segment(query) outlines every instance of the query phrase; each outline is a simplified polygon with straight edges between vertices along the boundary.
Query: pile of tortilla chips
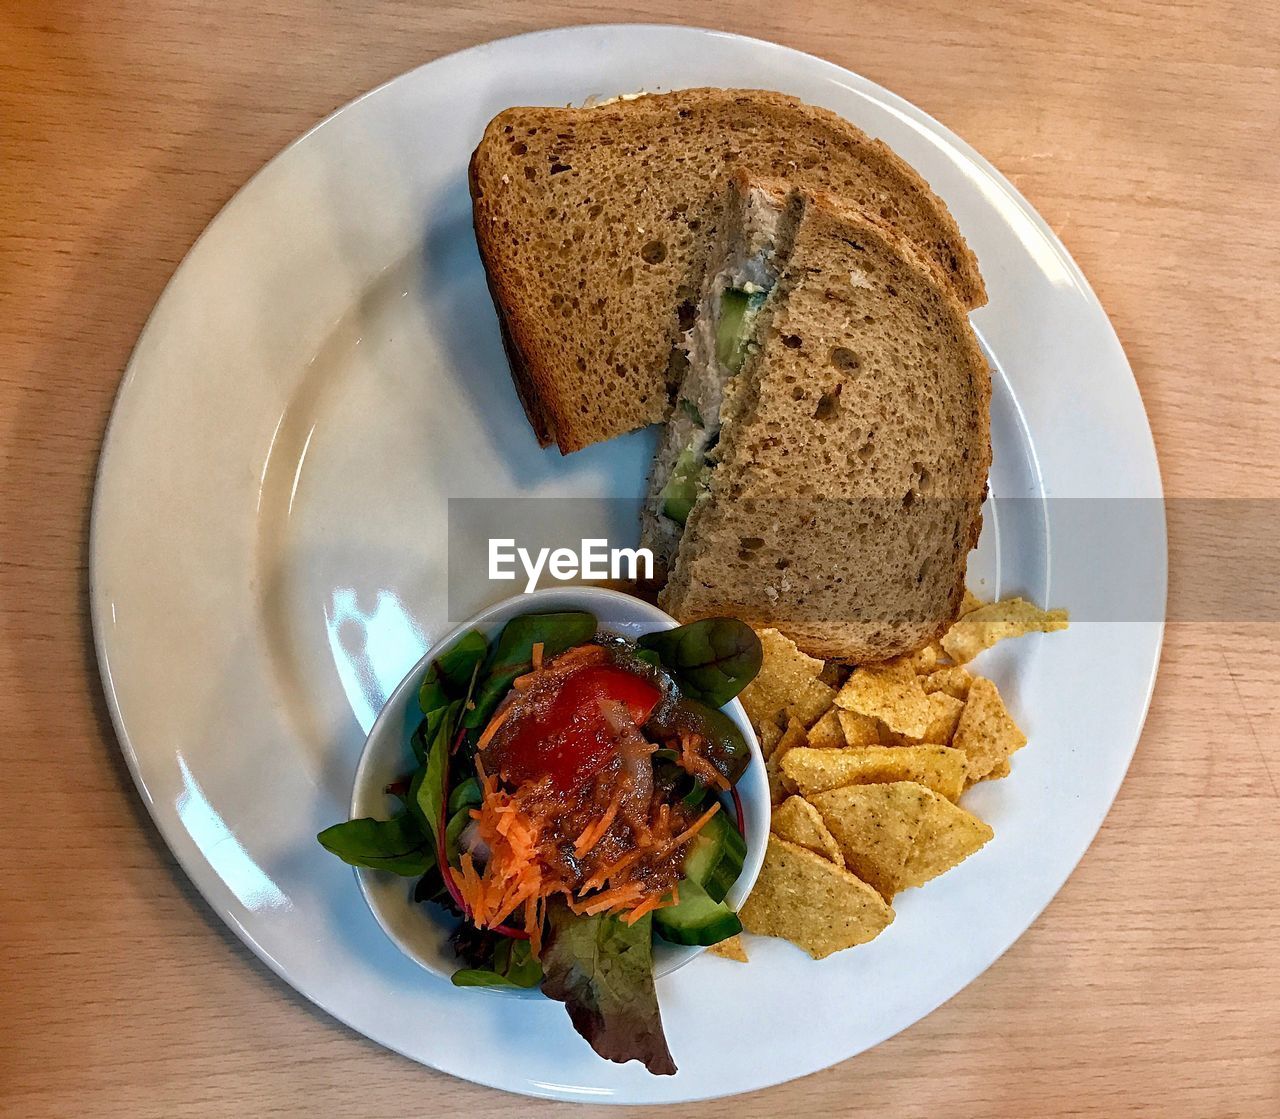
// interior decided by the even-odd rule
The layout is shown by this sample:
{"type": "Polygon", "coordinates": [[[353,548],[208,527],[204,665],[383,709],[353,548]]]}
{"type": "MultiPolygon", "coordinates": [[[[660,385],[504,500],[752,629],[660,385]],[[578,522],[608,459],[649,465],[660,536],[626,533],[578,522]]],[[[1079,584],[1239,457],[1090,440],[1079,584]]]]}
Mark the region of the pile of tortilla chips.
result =
{"type": "MultiPolygon", "coordinates": [[[[769,844],[761,874],[739,915],[747,932],[786,938],[818,958],[873,939],[893,920],[892,900],[900,890],[923,884],[959,864],[993,837],[993,829],[957,804],[963,791],[977,782],[1008,776],[1011,755],[1028,741],[1009,714],[993,682],[970,673],[965,664],[1001,639],[1067,628],[1066,611],[1043,611],[1018,597],[987,605],[967,593],[960,618],[940,640],[887,663],[858,666],[842,680],[836,667],[806,655],[777,630],[763,630],[764,662],[759,675],[740,696],[762,744],[774,807],[769,844]]],[[[720,955],[746,962],[746,952],[738,937],[715,948],[720,955]]]]}

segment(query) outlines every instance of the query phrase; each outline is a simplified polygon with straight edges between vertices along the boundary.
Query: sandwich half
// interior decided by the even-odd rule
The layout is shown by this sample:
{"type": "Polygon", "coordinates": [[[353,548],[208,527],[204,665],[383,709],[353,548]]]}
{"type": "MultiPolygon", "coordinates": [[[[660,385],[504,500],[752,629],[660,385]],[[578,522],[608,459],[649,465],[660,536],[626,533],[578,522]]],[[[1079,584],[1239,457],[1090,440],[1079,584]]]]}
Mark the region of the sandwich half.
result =
{"type": "Polygon", "coordinates": [[[977,541],[989,466],[990,372],[956,293],[904,238],[896,237],[844,202],[738,173],[731,179],[694,321],[683,342],[688,364],[653,470],[642,535],[668,578],[658,602],[681,621],[725,613],[782,630],[811,655],[854,663],[882,660],[917,648],[949,626],[960,609],[968,553],[977,541]]]}
{"type": "Polygon", "coordinates": [[[624,99],[588,108],[513,107],[493,118],[471,160],[470,179],[476,235],[517,390],[539,441],[567,452],[667,418],[670,388],[682,375],[676,345],[687,323],[717,231],[724,177],[736,167],[844,198],[885,231],[907,242],[960,304],[972,308],[985,303],[985,290],[974,258],[946,207],[915,171],[886,147],[836,115],[781,94],[752,90],[693,89],[624,99]]]}

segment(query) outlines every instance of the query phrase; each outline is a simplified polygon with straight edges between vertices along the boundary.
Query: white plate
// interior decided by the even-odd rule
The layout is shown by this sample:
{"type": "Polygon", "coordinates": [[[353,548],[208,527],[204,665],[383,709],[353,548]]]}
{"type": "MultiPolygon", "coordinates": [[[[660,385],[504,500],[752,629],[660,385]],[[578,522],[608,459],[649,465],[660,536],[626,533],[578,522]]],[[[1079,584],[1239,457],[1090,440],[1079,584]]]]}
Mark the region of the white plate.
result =
{"type": "Polygon", "coordinates": [[[567,457],[537,448],[511,388],[471,232],[465,163],[488,118],[509,104],[578,102],[592,95],[696,85],[772,87],[829,107],[893,145],[946,199],[982,263],[991,302],[973,317],[996,367],[993,494],[1032,499],[989,521],[974,569],[980,587],[1071,607],[1108,580],[1134,576],[1164,596],[1163,522],[1138,561],[1064,528],[1059,497],[1160,498],[1161,488],[1149,431],[1134,380],[1105,314],[1060,243],[1013,187],[966,145],[911,105],[848,71],[782,47],[705,30],[628,26],[574,28],[500,41],[435,61],[350,104],[286,150],[239,192],[197,242],[161,298],[137,346],[119,394],[100,468],[92,528],[92,604],[99,659],[121,746],[156,825],[208,902],[283,979],[345,1023],[416,1060],[484,1084],[550,1097],[639,1102],[700,1098],[761,1088],[842,1061],[910,1025],[977,977],[1036,918],[1085,851],[1119,787],[1140,731],[1157,664],[1162,618],[1075,624],[1068,633],[1016,642],[986,662],[1031,737],[1009,780],[975,788],[967,803],[995,826],[996,839],[953,873],[900,897],[895,925],[872,944],[816,963],[783,941],[753,941],[749,967],[706,956],[658,985],[677,1076],[663,1079],[595,1059],[556,1004],[457,991],[406,960],[379,930],[347,869],[317,847],[314,833],[344,816],[363,734],[400,678],[445,629],[445,501],[455,495],[639,495],[653,438],[643,432],[567,457]]]}

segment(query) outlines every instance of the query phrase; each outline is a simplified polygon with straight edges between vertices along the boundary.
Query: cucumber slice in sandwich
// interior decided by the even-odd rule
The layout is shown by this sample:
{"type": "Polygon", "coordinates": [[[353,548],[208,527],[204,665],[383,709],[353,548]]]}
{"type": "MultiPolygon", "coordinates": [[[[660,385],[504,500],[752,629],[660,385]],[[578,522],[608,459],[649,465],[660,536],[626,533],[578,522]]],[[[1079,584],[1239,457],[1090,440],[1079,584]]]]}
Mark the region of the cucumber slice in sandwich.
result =
{"type": "Polygon", "coordinates": [[[719,260],[704,282],[698,315],[683,344],[688,360],[674,411],[655,461],[644,533],[660,568],[673,559],[681,530],[706,487],[719,434],[721,413],[733,382],[758,346],[756,340],[778,278],[779,246],[790,225],[786,202],[765,189],[741,188],[741,196],[731,203],[713,261],[719,260]]]}
{"type": "Polygon", "coordinates": [[[964,309],[942,277],[898,232],[885,211],[863,211],[834,195],[807,193],[739,171],[731,182],[696,313],[685,343],[688,363],[672,413],[655,462],[641,537],[665,583],[658,604],[682,621],[725,614],[781,630],[810,655],[854,663],[882,661],[918,647],[953,622],[961,601],[968,552],[976,545],[990,460],[990,373],[964,309]]]}
{"type": "Polygon", "coordinates": [[[716,361],[732,376],[741,370],[754,336],[755,321],[767,298],[767,289],[750,290],[736,287],[724,289],[720,297],[720,312],[716,330],[716,361]]]}
{"type": "MultiPolygon", "coordinates": [[[[714,446],[714,433],[708,430],[699,405],[687,397],[681,397],[681,407],[692,422],[686,442],[659,493],[660,514],[680,525],[684,525],[699,493],[704,488],[707,472],[706,454],[714,446]]],[[[718,367],[728,377],[740,372],[753,343],[756,320],[767,299],[768,291],[749,282],[746,288],[727,287],[719,295],[719,313],[715,329],[715,360],[718,367]]],[[[710,394],[704,393],[704,407],[710,394]]]]}

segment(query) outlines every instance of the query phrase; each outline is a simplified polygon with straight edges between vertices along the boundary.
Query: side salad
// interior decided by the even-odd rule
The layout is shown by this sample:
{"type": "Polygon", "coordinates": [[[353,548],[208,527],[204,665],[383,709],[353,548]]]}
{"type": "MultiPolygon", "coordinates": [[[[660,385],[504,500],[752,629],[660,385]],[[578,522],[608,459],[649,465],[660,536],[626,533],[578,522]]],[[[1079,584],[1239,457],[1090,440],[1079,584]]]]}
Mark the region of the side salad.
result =
{"type": "Polygon", "coordinates": [[[565,1005],[575,1027],[601,1057],[620,1062],[639,1059],[654,1075],[676,1072],[663,1032],[651,965],[654,937],[679,945],[712,945],[741,931],[740,921],[724,900],[742,870],[746,852],[737,782],[750,762],[749,746],[734,722],[720,710],[754,678],[762,662],[761,642],[748,625],[720,617],[646,635],[634,643],[599,631],[595,616],[585,611],[521,615],[510,620],[492,646],[479,631],[469,631],[429,665],[418,694],[423,719],[410,738],[418,766],[386,788],[401,804],[390,820],[353,819],[320,832],[319,843],[347,863],[416,879],[412,900],[441,908],[458,920],[451,942],[461,964],[452,977],[457,986],[536,988],[565,1005]]]}

